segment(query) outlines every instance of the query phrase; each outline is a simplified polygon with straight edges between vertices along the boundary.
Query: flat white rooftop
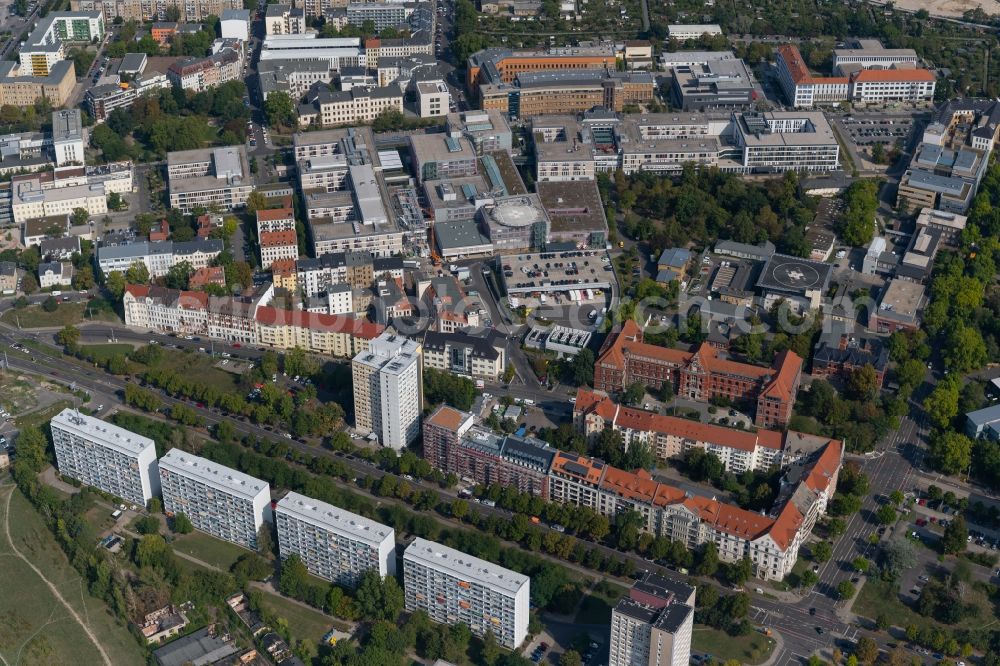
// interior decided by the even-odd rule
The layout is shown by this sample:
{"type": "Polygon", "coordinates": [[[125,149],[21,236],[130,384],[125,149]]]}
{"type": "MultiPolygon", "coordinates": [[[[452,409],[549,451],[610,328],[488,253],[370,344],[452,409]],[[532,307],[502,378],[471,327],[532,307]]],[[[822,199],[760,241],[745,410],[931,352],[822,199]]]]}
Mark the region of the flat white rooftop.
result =
{"type": "Polygon", "coordinates": [[[316,499],[295,492],[291,492],[278,502],[276,510],[278,514],[283,514],[323,529],[341,534],[353,539],[376,547],[394,535],[394,530],[390,527],[316,499]]]}
{"type": "Polygon", "coordinates": [[[95,442],[129,456],[135,457],[147,449],[151,448],[155,450],[155,444],[153,440],[97,418],[81,414],[75,410],[66,408],[50,420],[52,426],[95,442]]]}
{"type": "Polygon", "coordinates": [[[506,593],[514,594],[530,582],[529,577],[446,546],[417,537],[405,550],[404,560],[446,572],[455,577],[467,582],[473,581],[506,593]]]}
{"type": "Polygon", "coordinates": [[[268,491],[268,484],[264,481],[209,460],[174,448],[167,452],[159,461],[160,470],[166,470],[198,480],[230,494],[252,499],[264,491],[268,491]]]}

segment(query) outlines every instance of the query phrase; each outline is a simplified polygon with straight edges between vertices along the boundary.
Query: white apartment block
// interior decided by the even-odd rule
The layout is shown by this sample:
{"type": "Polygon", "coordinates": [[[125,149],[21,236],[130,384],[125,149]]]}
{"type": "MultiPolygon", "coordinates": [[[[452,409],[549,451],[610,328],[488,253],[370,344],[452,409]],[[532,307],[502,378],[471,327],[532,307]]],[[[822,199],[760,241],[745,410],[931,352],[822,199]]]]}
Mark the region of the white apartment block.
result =
{"type": "Polygon", "coordinates": [[[109,246],[98,248],[98,265],[105,274],[115,271],[125,272],[136,262],[144,263],[151,277],[164,277],[173,266],[186,261],[194,270],[207,267],[224,249],[224,241],[217,239],[190,241],[159,241],[149,242],[145,241],[117,246],[109,246]]]}
{"type": "Polygon", "coordinates": [[[417,537],[406,549],[403,557],[405,604],[408,611],[425,610],[435,622],[451,625],[461,622],[467,624],[474,635],[481,637],[491,630],[499,644],[509,649],[517,649],[527,636],[530,592],[530,579],[523,575],[448,547],[417,537]]]}
{"type": "Polygon", "coordinates": [[[362,431],[374,433],[382,446],[401,451],[419,435],[422,404],[422,373],[421,348],[419,344],[401,336],[385,333],[371,341],[367,350],[356,355],[352,361],[352,367],[356,428],[362,431]]]}
{"type": "Polygon", "coordinates": [[[256,551],[258,532],[265,521],[271,520],[270,491],[268,483],[222,465],[174,448],[159,460],[160,481],[165,512],[185,514],[196,528],[208,534],[256,551]]]}
{"type": "Polygon", "coordinates": [[[364,573],[371,570],[383,577],[396,575],[395,533],[392,528],[318,500],[291,491],[276,504],[275,517],[280,555],[283,561],[293,553],[299,556],[311,574],[342,586],[356,587],[364,573]]]}
{"type": "Polygon", "coordinates": [[[289,259],[294,260],[298,258],[298,240],[295,230],[287,230],[280,231],[265,231],[259,235],[259,244],[261,256],[261,265],[264,270],[269,269],[274,261],[289,259]]]}
{"type": "Polygon", "coordinates": [[[295,226],[294,209],[282,207],[274,209],[261,209],[256,212],[257,229],[258,237],[264,232],[274,232],[290,230],[295,230],[295,226]]]}
{"type": "Polygon", "coordinates": [[[384,88],[372,88],[361,86],[354,87],[349,91],[323,91],[318,94],[312,104],[299,107],[299,127],[307,127],[311,124],[317,124],[322,127],[333,127],[342,125],[372,122],[385,111],[391,109],[403,112],[403,93],[399,86],[395,85],[384,88]]]}
{"type": "Polygon", "coordinates": [[[58,471],[62,474],[99,489],[132,504],[145,507],[148,501],[160,492],[155,445],[152,440],[114,425],[67,408],[52,418],[50,424],[58,471]]]}
{"type": "Polygon", "coordinates": [[[11,196],[11,210],[15,224],[19,224],[31,219],[72,215],[77,208],[85,210],[92,217],[107,214],[107,192],[103,183],[98,183],[55,188],[44,188],[39,178],[17,181],[11,196]]]}

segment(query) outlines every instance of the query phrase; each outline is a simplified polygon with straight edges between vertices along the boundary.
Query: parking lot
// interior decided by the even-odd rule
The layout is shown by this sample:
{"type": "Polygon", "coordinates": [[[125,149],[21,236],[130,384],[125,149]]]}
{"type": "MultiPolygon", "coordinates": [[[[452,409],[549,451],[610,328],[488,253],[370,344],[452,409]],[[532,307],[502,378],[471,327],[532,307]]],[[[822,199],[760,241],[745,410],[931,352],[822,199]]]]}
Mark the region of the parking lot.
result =
{"type": "Polygon", "coordinates": [[[852,141],[859,145],[871,145],[875,143],[890,144],[900,141],[905,144],[914,128],[914,121],[912,117],[900,116],[891,117],[876,115],[867,115],[863,116],[845,116],[838,121],[846,131],[852,141]]]}

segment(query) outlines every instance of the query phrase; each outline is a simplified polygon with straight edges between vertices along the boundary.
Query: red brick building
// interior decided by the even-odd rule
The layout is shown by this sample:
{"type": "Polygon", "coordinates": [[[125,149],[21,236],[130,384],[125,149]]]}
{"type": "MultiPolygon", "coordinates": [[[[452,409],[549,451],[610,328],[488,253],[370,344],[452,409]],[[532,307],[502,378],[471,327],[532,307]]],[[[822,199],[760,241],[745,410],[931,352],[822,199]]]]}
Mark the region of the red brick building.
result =
{"type": "Polygon", "coordinates": [[[770,369],[723,358],[710,344],[704,343],[693,353],[644,343],[641,329],[634,321],[627,321],[617,335],[609,336],[595,366],[595,388],[610,393],[622,392],[630,384],[637,382],[657,390],[668,382],[677,395],[701,402],[721,397],[734,401],[755,400],[757,404],[755,424],[769,428],[787,426],[801,381],[802,359],[792,351],[781,352],[770,369]]]}

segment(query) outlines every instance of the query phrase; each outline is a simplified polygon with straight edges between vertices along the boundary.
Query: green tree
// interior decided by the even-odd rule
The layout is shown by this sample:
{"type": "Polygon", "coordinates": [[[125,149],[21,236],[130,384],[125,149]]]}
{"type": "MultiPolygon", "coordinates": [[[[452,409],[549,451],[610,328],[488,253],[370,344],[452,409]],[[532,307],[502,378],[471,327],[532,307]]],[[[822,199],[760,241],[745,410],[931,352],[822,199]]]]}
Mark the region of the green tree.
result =
{"type": "Polygon", "coordinates": [[[825,541],[821,541],[814,544],[811,549],[813,560],[819,563],[824,563],[828,561],[832,555],[832,548],[830,543],[825,541]]]}
{"type": "Polygon", "coordinates": [[[961,385],[960,381],[956,376],[952,375],[941,380],[923,403],[924,408],[933,425],[939,428],[947,428],[958,413],[961,385]]]}
{"type": "Polygon", "coordinates": [[[695,569],[696,574],[704,576],[713,576],[718,569],[719,565],[719,559],[717,547],[713,542],[708,542],[702,546],[698,563],[695,569]]]}
{"type": "Polygon", "coordinates": [[[86,225],[89,219],[89,214],[87,210],[83,208],[75,208],[72,213],[71,220],[74,226],[86,225]]]}
{"type": "Polygon", "coordinates": [[[594,367],[595,361],[593,352],[587,348],[583,348],[575,357],[570,365],[572,380],[576,386],[592,385],[594,378],[594,367]]]}
{"type": "Polygon", "coordinates": [[[165,285],[171,289],[188,290],[189,279],[194,270],[190,262],[186,261],[181,261],[172,266],[169,270],[165,278],[165,285]]]}
{"type": "Polygon", "coordinates": [[[622,398],[622,402],[627,405],[636,406],[640,404],[644,397],[646,390],[645,386],[642,383],[634,382],[627,387],[622,398]]]}
{"type": "Polygon", "coordinates": [[[290,95],[282,91],[278,91],[269,93],[264,103],[264,111],[269,125],[276,128],[297,126],[297,116],[294,103],[290,95]]]}
{"type": "Polygon", "coordinates": [[[495,666],[500,659],[502,652],[494,634],[491,630],[487,630],[482,639],[482,646],[480,652],[480,657],[484,666],[495,666]]]}
{"type": "Polygon", "coordinates": [[[870,563],[865,557],[860,556],[852,559],[852,566],[857,572],[861,573],[865,573],[869,570],[870,563]]]}
{"type": "Polygon", "coordinates": [[[247,212],[251,215],[255,215],[256,211],[266,209],[267,205],[267,200],[264,194],[257,190],[253,190],[248,197],[246,207],[247,212]]]}
{"type": "Polygon", "coordinates": [[[43,301],[42,305],[42,309],[46,312],[50,313],[55,312],[58,308],[58,301],[54,297],[50,296],[43,301]]]}
{"type": "Polygon", "coordinates": [[[867,244],[872,238],[876,228],[875,213],[878,203],[876,182],[871,180],[856,180],[844,194],[845,210],[841,218],[840,229],[843,241],[853,246],[861,246],[867,244]]]}
{"type": "Polygon", "coordinates": [[[965,520],[961,515],[956,515],[946,527],[940,542],[942,549],[945,554],[957,554],[963,552],[966,548],[967,544],[968,532],[965,520]]]}
{"type": "Polygon", "coordinates": [[[145,263],[137,260],[138,261],[133,262],[127,270],[125,276],[127,283],[132,284],[148,284],[150,279],[149,271],[145,263]]]}
{"type": "Polygon", "coordinates": [[[183,512],[179,512],[174,515],[173,522],[173,531],[179,534],[187,534],[193,531],[194,527],[189,518],[183,512]]]}
{"type": "Polygon", "coordinates": [[[112,271],[107,275],[106,282],[106,286],[109,291],[116,299],[120,300],[124,293],[127,283],[125,276],[121,271],[112,271]]]}
{"type": "Polygon", "coordinates": [[[159,567],[164,565],[170,558],[170,551],[163,537],[158,534],[149,534],[142,537],[136,547],[135,554],[135,561],[138,566],[143,567],[159,567]]]}
{"type": "Polygon", "coordinates": [[[810,569],[806,569],[801,576],[801,583],[802,587],[811,587],[818,582],[818,576],[815,572],[810,569]]]}
{"type": "Polygon", "coordinates": [[[577,651],[570,649],[563,653],[560,658],[559,666],[582,666],[582,660],[581,656],[577,651]]]}
{"type": "Polygon", "coordinates": [[[837,587],[837,591],[839,598],[846,600],[853,598],[855,591],[854,585],[848,580],[842,580],[837,587]]]}
{"type": "Polygon", "coordinates": [[[955,324],[947,334],[947,341],[943,349],[943,360],[946,367],[952,372],[964,374],[983,367],[988,359],[986,344],[979,330],[971,326],[955,324]]]}
{"type": "Polygon", "coordinates": [[[70,325],[67,325],[56,334],[56,342],[64,347],[68,349],[74,349],[78,346],[80,338],[80,330],[74,326],[70,325]]]}
{"type": "Polygon", "coordinates": [[[848,381],[848,390],[850,395],[854,398],[865,402],[874,400],[878,395],[879,390],[878,385],[878,377],[874,367],[870,364],[865,364],[864,366],[853,371],[849,374],[848,381]]]}
{"type": "Polygon", "coordinates": [[[876,516],[879,523],[883,525],[890,525],[896,522],[897,518],[898,518],[896,510],[891,504],[882,504],[876,512],[876,516]]]}
{"type": "Polygon", "coordinates": [[[855,648],[855,655],[860,663],[866,665],[874,663],[878,657],[879,649],[874,640],[867,636],[862,636],[858,641],[855,648]]]}
{"type": "Polygon", "coordinates": [[[71,285],[74,289],[82,291],[89,290],[95,286],[95,281],[92,268],[88,265],[85,265],[75,271],[72,280],[71,285]]]}
{"type": "Polygon", "coordinates": [[[159,520],[152,516],[145,516],[136,520],[135,525],[136,531],[144,535],[156,534],[159,532],[160,524],[159,520]]]}
{"type": "Polygon", "coordinates": [[[955,475],[968,470],[972,459],[973,441],[963,434],[952,431],[935,432],[930,440],[931,465],[945,474],[955,475]]]}

